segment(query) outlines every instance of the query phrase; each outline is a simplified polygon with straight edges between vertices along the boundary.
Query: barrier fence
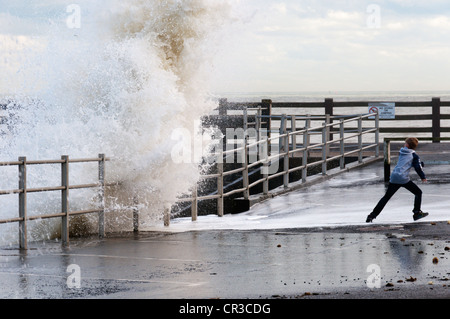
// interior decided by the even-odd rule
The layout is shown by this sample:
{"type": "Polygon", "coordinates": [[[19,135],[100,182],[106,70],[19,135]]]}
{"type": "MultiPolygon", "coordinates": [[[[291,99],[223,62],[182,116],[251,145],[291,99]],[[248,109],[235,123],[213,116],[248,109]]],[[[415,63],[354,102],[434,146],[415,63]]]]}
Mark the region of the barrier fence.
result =
{"type": "MultiPolygon", "coordinates": [[[[202,196],[198,196],[196,187],[194,187],[191,198],[180,198],[178,202],[191,202],[191,217],[194,222],[197,218],[198,201],[203,200],[217,200],[217,216],[224,216],[224,198],[240,192],[245,199],[249,198],[251,188],[262,183],[264,188],[261,196],[267,196],[269,192],[269,180],[282,176],[285,189],[289,186],[289,175],[301,170],[301,182],[305,183],[307,179],[307,168],[314,166],[321,165],[321,175],[327,175],[327,165],[330,161],[339,160],[339,169],[345,169],[345,158],[356,154],[358,163],[363,163],[363,152],[370,149],[374,151],[375,158],[379,158],[379,113],[348,116],[294,116],[282,115],[278,117],[274,116],[262,115],[261,109],[257,108],[256,123],[256,142],[249,143],[248,126],[244,131],[243,146],[211,154],[216,158],[217,168],[217,173],[201,176],[201,180],[212,179],[217,179],[217,193],[202,196]],[[275,119],[280,120],[280,127],[278,136],[260,138],[261,127],[264,121],[268,122],[275,119]],[[242,187],[224,193],[224,177],[233,174],[242,173],[242,187]],[[240,167],[225,171],[224,164],[231,155],[234,159],[235,154],[242,164],[240,167]],[[249,170],[258,167],[261,171],[262,177],[255,181],[249,183],[249,170]],[[302,158],[301,165],[289,168],[289,157],[297,156],[302,158]],[[373,134],[372,142],[363,144],[363,135],[373,134]],[[316,127],[311,127],[310,122],[323,119],[323,125],[316,127]],[[320,135],[321,142],[311,143],[312,135],[320,135]],[[299,130],[295,129],[298,121],[304,121],[304,127],[299,130]],[[310,156],[315,151],[320,153],[320,159],[316,160],[310,156]],[[363,127],[363,123],[370,123],[369,118],[373,118],[372,127],[363,127]],[[274,153],[271,144],[278,141],[278,146],[274,153]],[[334,131],[340,138],[332,138],[330,133],[334,131]],[[282,161],[283,169],[279,171],[277,166],[282,161]],[[287,124],[289,120],[291,124],[289,129],[287,124]],[[331,146],[335,146],[336,150],[332,150],[331,146]]],[[[164,222],[167,227],[170,222],[170,211],[166,209],[164,222]]]]}
{"type": "Polygon", "coordinates": [[[18,189],[0,190],[0,195],[18,194],[19,203],[18,207],[18,217],[0,220],[0,224],[19,222],[19,245],[21,249],[27,249],[27,227],[28,221],[52,218],[61,218],[61,240],[64,245],[69,245],[69,217],[76,215],[94,213],[98,213],[98,228],[99,236],[103,237],[105,233],[104,222],[104,217],[105,207],[104,202],[105,180],[105,161],[109,160],[101,153],[97,158],[75,159],[69,159],[69,156],[61,156],[61,160],[51,160],[31,161],[24,157],[19,157],[18,161],[6,162],[0,162],[0,166],[18,166],[18,189]],[[31,165],[45,165],[47,164],[61,164],[61,185],[32,188],[27,187],[27,167],[31,165]],[[50,214],[29,215],[27,209],[27,194],[41,192],[49,192],[52,191],[61,191],[61,212],[50,214]],[[71,211],[69,203],[69,189],[97,188],[99,192],[99,207],[94,209],[71,211]],[[98,182],[94,183],[73,185],[69,184],[69,164],[76,163],[87,163],[90,162],[98,162],[98,182]]]}
{"type": "MultiPolygon", "coordinates": [[[[369,102],[336,102],[331,99],[326,99],[322,102],[293,103],[287,102],[274,103],[270,100],[263,100],[257,103],[231,103],[222,98],[218,107],[220,121],[227,123],[228,111],[242,110],[240,117],[243,135],[233,141],[233,148],[221,148],[217,153],[211,154],[215,159],[216,173],[201,176],[201,181],[216,179],[217,189],[214,193],[198,196],[197,186],[193,190],[191,196],[180,198],[177,203],[191,202],[191,220],[197,220],[199,200],[217,200],[217,215],[224,216],[224,199],[240,193],[244,199],[248,199],[253,188],[262,184],[261,199],[269,195],[269,182],[276,178],[282,178],[284,188],[289,188],[289,175],[301,171],[301,183],[306,183],[308,178],[307,169],[318,165],[322,175],[327,175],[327,164],[333,161],[338,161],[340,170],[345,168],[345,158],[357,156],[357,163],[364,163],[364,152],[370,150],[373,158],[378,159],[380,133],[391,134],[420,133],[432,135],[424,138],[436,143],[446,139],[441,136],[441,132],[450,133],[450,128],[442,125],[441,120],[450,120],[450,114],[443,113],[444,107],[450,107],[450,102],[441,101],[439,97],[431,101],[419,102],[395,102],[395,108],[410,108],[408,114],[396,114],[394,119],[386,121],[393,123],[400,121],[431,121],[431,127],[414,125],[410,127],[395,124],[393,127],[380,127],[380,113],[362,114],[334,115],[335,108],[349,108],[353,111],[361,107],[367,109],[369,102]],[[273,114],[272,109],[322,109],[325,114],[317,115],[301,115],[273,114]],[[242,186],[226,191],[224,185],[224,178],[231,175],[240,175],[242,186]],[[236,158],[241,166],[226,170],[224,165],[231,158],[236,158]],[[261,178],[250,182],[250,170],[259,170],[261,178]],[[431,112],[423,114],[415,114],[411,111],[418,108],[430,108],[431,112]],[[301,164],[291,168],[289,158],[301,158],[301,164]],[[323,124],[316,126],[312,125],[319,122],[323,124]],[[368,123],[372,125],[363,126],[368,123]]],[[[0,220],[0,224],[19,222],[19,244],[22,249],[27,249],[27,221],[51,218],[61,218],[61,239],[63,244],[69,244],[69,217],[74,215],[98,213],[98,236],[105,236],[104,222],[105,163],[108,159],[101,153],[97,158],[79,159],[71,159],[67,156],[62,156],[60,160],[30,161],[25,157],[19,157],[18,161],[10,162],[0,162],[0,166],[18,166],[18,189],[0,190],[0,195],[17,194],[19,200],[18,217],[0,220]],[[61,164],[61,185],[50,187],[27,188],[27,165],[61,164]],[[27,211],[27,193],[61,191],[61,213],[29,215],[27,211]],[[99,208],[75,211],[70,211],[69,202],[69,189],[98,188],[99,194],[99,208]],[[89,184],[69,185],[69,163],[98,162],[98,182],[89,184]]],[[[170,225],[170,208],[164,210],[164,225],[170,225]]],[[[138,211],[133,216],[133,229],[138,230],[138,211]]],[[[385,143],[384,151],[389,152],[389,144],[385,143]]]]}
{"type": "MultiPolygon", "coordinates": [[[[348,110],[351,114],[368,112],[369,106],[373,104],[386,103],[393,103],[395,111],[394,117],[386,119],[382,117],[380,119],[380,132],[383,137],[394,137],[403,136],[409,134],[419,137],[431,138],[431,142],[440,143],[440,138],[445,135],[449,136],[450,130],[450,101],[442,101],[440,97],[434,97],[430,100],[426,101],[378,101],[336,101],[332,98],[325,98],[323,102],[274,102],[269,99],[264,99],[259,102],[230,102],[225,99],[220,99],[218,111],[220,117],[225,117],[237,110],[242,110],[247,107],[251,108],[255,108],[259,106],[263,107],[263,115],[271,115],[282,112],[287,109],[294,111],[305,112],[308,114],[312,114],[317,111],[320,115],[326,114],[332,116],[338,111],[342,115],[348,110]]],[[[270,120],[266,126],[270,128],[270,120]]]]}

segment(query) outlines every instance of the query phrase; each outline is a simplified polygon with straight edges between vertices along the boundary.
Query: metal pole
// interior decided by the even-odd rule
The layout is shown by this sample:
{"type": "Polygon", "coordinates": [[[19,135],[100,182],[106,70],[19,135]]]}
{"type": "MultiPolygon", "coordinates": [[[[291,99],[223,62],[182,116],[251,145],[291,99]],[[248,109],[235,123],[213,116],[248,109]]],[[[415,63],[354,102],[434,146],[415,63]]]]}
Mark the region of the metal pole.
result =
{"type": "Polygon", "coordinates": [[[263,185],[263,193],[264,195],[268,195],[269,191],[269,181],[268,177],[269,173],[269,159],[268,161],[269,151],[268,152],[269,144],[268,139],[266,136],[264,143],[264,147],[259,149],[262,151],[260,156],[264,156],[264,160],[262,169],[262,173],[264,178],[263,185]]]}
{"type": "MultiPolygon", "coordinates": [[[[332,141],[332,134],[330,134],[330,126],[328,126],[332,121],[330,115],[328,114],[325,115],[326,121],[327,126],[326,127],[327,141],[332,141]]],[[[330,152],[330,144],[328,144],[326,145],[327,151],[326,149],[327,157],[330,152]]]]}
{"type": "Polygon", "coordinates": [[[227,115],[227,111],[228,103],[227,98],[222,98],[220,99],[219,100],[219,108],[218,106],[219,115],[227,115]]]}
{"type": "Polygon", "coordinates": [[[164,217],[163,215],[164,222],[164,226],[168,227],[170,224],[170,207],[165,207],[164,210],[164,217]]]}
{"type": "MultiPolygon", "coordinates": [[[[287,134],[287,116],[286,114],[282,114],[280,122],[279,136],[279,153],[281,156],[284,152],[283,159],[283,168],[284,172],[283,177],[283,184],[285,188],[288,187],[288,175],[289,159],[287,158],[288,154],[289,146],[289,141],[288,136],[282,136],[286,134],[287,134]]],[[[281,163],[281,158],[279,160],[281,163]]]]}
{"type": "MultiPolygon", "coordinates": [[[[305,121],[305,129],[307,129],[307,131],[311,126],[311,119],[309,114],[305,116],[307,116],[307,117],[305,121]]],[[[309,146],[311,143],[311,136],[308,130],[307,136],[307,145],[309,146]]],[[[310,152],[308,150],[308,156],[310,152]]]]}
{"type": "Polygon", "coordinates": [[[98,215],[98,219],[99,235],[100,238],[103,238],[105,234],[105,222],[104,218],[105,208],[105,198],[104,200],[105,194],[105,154],[99,154],[100,162],[99,160],[98,173],[100,189],[99,195],[100,205],[101,210],[98,215]]]}
{"type": "MultiPolygon", "coordinates": [[[[333,117],[334,113],[333,109],[334,107],[334,103],[333,98],[325,98],[324,104],[325,110],[325,114],[327,119],[327,123],[332,123],[332,121],[331,117],[333,117]]],[[[329,131],[326,133],[330,134],[327,136],[327,140],[332,141],[333,139],[333,134],[329,131]]]]}
{"type": "Polygon", "coordinates": [[[61,168],[61,186],[65,187],[61,192],[61,204],[62,212],[66,215],[62,216],[61,229],[61,238],[63,245],[69,245],[69,166],[69,156],[60,156],[63,161],[61,168]]]}
{"type": "Polygon", "coordinates": [[[375,155],[377,157],[379,157],[379,114],[380,113],[376,112],[375,119],[375,125],[376,129],[375,134],[375,144],[376,142],[375,155]]]}
{"type": "Polygon", "coordinates": [[[194,187],[192,193],[192,197],[193,199],[191,205],[191,219],[192,221],[196,221],[197,219],[198,211],[198,207],[197,190],[197,185],[194,185],[194,187]]]}
{"type": "Polygon", "coordinates": [[[289,136],[286,131],[286,135],[284,138],[284,151],[285,153],[284,158],[284,162],[283,164],[285,173],[283,177],[283,184],[285,188],[287,188],[289,184],[289,136]]]}
{"type": "Polygon", "coordinates": [[[310,121],[311,120],[307,119],[305,125],[305,131],[303,135],[303,145],[304,149],[302,159],[302,167],[303,165],[302,174],[302,183],[306,182],[307,176],[308,153],[309,141],[309,126],[310,121]]]}
{"type": "Polygon", "coordinates": [[[217,189],[219,197],[217,200],[217,208],[218,216],[221,217],[224,215],[224,208],[223,187],[223,170],[224,172],[223,163],[223,155],[221,150],[219,157],[220,155],[219,160],[217,164],[218,169],[217,185],[217,189]]]}
{"type": "Polygon", "coordinates": [[[340,121],[340,156],[341,154],[340,161],[340,169],[344,169],[345,167],[345,152],[344,133],[344,121],[342,118],[340,121]]]}
{"type": "Polygon", "coordinates": [[[138,202],[137,197],[134,197],[133,204],[134,204],[133,211],[133,232],[139,232],[139,215],[138,202]]]}
{"type": "Polygon", "coordinates": [[[322,133],[322,145],[323,143],[322,150],[322,175],[326,175],[327,171],[327,128],[326,123],[323,124],[322,133]]]}
{"type": "Polygon", "coordinates": [[[246,133],[245,132],[244,141],[244,169],[242,175],[243,173],[243,188],[245,188],[244,193],[243,192],[244,199],[248,199],[249,197],[249,180],[248,161],[248,137],[246,133]]]}
{"type": "Polygon", "coordinates": [[[260,141],[261,139],[261,123],[262,121],[261,114],[262,116],[261,107],[260,105],[257,110],[257,114],[255,119],[256,123],[257,141],[260,141]]]}
{"type": "Polygon", "coordinates": [[[390,146],[390,141],[389,139],[385,139],[384,142],[384,179],[385,183],[389,182],[390,178],[390,167],[391,163],[390,146]]]}
{"type": "Polygon", "coordinates": [[[358,119],[358,146],[359,150],[358,155],[358,162],[361,163],[362,163],[362,117],[361,115],[358,119]]]}
{"type": "Polygon", "coordinates": [[[243,127],[245,134],[247,134],[248,124],[248,111],[247,107],[244,107],[243,112],[243,127]]]}
{"type": "MultiPolygon", "coordinates": [[[[281,116],[280,123],[279,134],[280,136],[286,133],[287,129],[286,127],[287,123],[286,114],[282,114],[281,116]]],[[[284,143],[285,140],[281,137],[279,139],[279,153],[281,154],[285,148],[284,143]]]]}
{"type": "MultiPolygon", "coordinates": [[[[272,107],[272,100],[268,99],[263,99],[261,102],[262,111],[262,115],[267,117],[264,118],[265,123],[264,127],[266,130],[266,135],[270,140],[271,136],[271,123],[272,107]]],[[[269,140],[269,146],[267,150],[270,156],[271,148],[271,143],[269,140]]]]}
{"type": "Polygon", "coordinates": [[[27,184],[26,157],[19,157],[18,160],[22,163],[19,166],[19,188],[21,191],[19,194],[19,217],[23,219],[19,223],[19,243],[20,249],[27,249],[27,184]]]}
{"type": "MultiPolygon", "coordinates": [[[[296,130],[296,117],[297,116],[293,115],[291,117],[291,132],[295,132],[296,130]]],[[[292,145],[293,145],[292,149],[295,150],[297,149],[297,134],[293,134],[292,137],[292,145]]],[[[295,153],[293,151],[292,156],[293,158],[295,154],[295,153]]]]}

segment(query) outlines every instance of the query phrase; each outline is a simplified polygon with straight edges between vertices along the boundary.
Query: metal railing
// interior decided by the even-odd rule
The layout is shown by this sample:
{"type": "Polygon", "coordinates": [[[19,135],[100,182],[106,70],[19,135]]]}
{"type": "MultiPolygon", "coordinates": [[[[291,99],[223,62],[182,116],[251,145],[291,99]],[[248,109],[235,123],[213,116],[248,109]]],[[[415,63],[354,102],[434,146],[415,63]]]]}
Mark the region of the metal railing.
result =
{"type": "Polygon", "coordinates": [[[99,154],[98,158],[73,159],[69,159],[69,156],[61,156],[61,160],[42,160],[30,161],[25,157],[19,157],[18,161],[4,162],[0,162],[0,166],[18,166],[18,178],[19,184],[17,189],[4,190],[0,190],[0,195],[18,194],[19,200],[18,217],[0,220],[0,224],[19,222],[19,245],[21,249],[28,249],[27,228],[28,221],[52,218],[61,218],[61,240],[64,245],[69,245],[69,216],[93,213],[98,213],[98,226],[99,236],[103,237],[105,232],[104,223],[104,217],[105,207],[104,202],[105,180],[105,161],[109,160],[103,154],[99,154]],[[61,185],[32,188],[27,187],[27,167],[31,165],[44,165],[46,164],[61,164],[61,185]],[[27,194],[39,192],[49,192],[52,191],[61,191],[61,212],[50,214],[28,215],[27,206],[27,194]],[[69,190],[84,188],[99,188],[99,207],[94,209],[81,210],[77,211],[70,211],[69,202],[69,190]],[[69,184],[69,164],[76,163],[86,163],[89,162],[98,162],[98,182],[94,183],[73,185],[69,184]]]}
{"type": "MultiPolygon", "coordinates": [[[[191,197],[180,198],[178,202],[191,202],[191,217],[194,222],[197,218],[198,212],[198,201],[203,200],[217,200],[217,216],[224,216],[224,198],[241,192],[244,198],[248,200],[251,188],[263,183],[263,190],[261,196],[267,196],[269,192],[269,180],[282,176],[285,189],[289,186],[289,174],[301,170],[301,182],[305,183],[307,179],[307,169],[313,166],[321,165],[321,175],[327,175],[327,162],[338,160],[340,169],[345,169],[345,158],[356,153],[358,163],[363,163],[363,152],[370,149],[374,149],[375,158],[379,158],[379,117],[377,113],[348,116],[331,116],[319,117],[291,116],[281,115],[280,120],[280,135],[273,137],[260,139],[253,143],[249,143],[248,135],[245,135],[243,146],[213,154],[216,158],[217,168],[216,174],[201,175],[201,180],[212,179],[217,179],[217,192],[213,194],[198,196],[196,187],[194,187],[191,197]],[[238,173],[242,173],[242,187],[224,192],[224,177],[238,173]],[[224,172],[224,164],[226,157],[235,155],[242,160],[242,166],[224,172]],[[261,169],[262,177],[251,183],[249,181],[249,170],[257,167],[261,169]],[[294,156],[302,157],[302,165],[295,167],[289,168],[289,158],[294,156]],[[305,121],[305,127],[299,130],[295,129],[295,124],[291,124],[291,128],[289,132],[286,124],[289,119],[293,123],[299,120],[305,121]],[[374,119],[374,127],[363,128],[363,120],[367,120],[369,117],[374,119]],[[310,127],[310,121],[319,119],[326,120],[320,127],[310,127]],[[367,134],[373,134],[374,138],[372,143],[363,144],[363,136],[367,134]],[[271,171],[271,165],[283,162],[282,170],[275,172],[271,171]],[[270,153],[270,145],[277,141],[279,145],[279,152],[270,153]],[[321,136],[321,143],[310,143],[312,134],[321,136]],[[318,151],[321,155],[319,160],[312,160],[310,155],[312,151],[318,151]],[[350,144],[345,142],[352,139],[356,141],[351,150],[346,149],[350,144]],[[338,151],[332,152],[330,148],[332,144],[338,144],[338,151]],[[331,138],[330,132],[334,129],[334,135],[338,134],[340,138],[331,138]],[[250,161],[251,153],[256,160],[250,161]],[[296,142],[300,138],[302,145],[296,142]],[[357,124],[349,127],[350,123],[357,124]]],[[[168,226],[170,222],[170,210],[166,209],[163,223],[168,226]]],[[[261,123],[265,116],[257,114],[256,122],[261,123]]]]}

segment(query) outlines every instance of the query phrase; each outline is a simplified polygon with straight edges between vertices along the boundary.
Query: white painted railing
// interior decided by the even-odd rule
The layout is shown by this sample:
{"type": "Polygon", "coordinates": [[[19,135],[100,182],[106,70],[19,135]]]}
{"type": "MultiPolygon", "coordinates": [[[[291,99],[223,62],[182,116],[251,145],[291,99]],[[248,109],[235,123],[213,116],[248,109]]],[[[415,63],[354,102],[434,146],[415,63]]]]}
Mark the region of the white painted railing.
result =
{"type": "MultiPolygon", "coordinates": [[[[18,189],[0,190],[0,195],[18,194],[19,200],[18,217],[6,219],[0,219],[0,224],[19,222],[19,245],[21,249],[27,249],[28,242],[27,235],[27,227],[28,221],[40,219],[57,218],[61,218],[61,239],[63,244],[69,245],[69,216],[93,213],[98,213],[99,236],[103,237],[105,232],[104,225],[104,214],[105,210],[104,203],[105,177],[105,161],[109,160],[103,154],[99,154],[98,158],[74,159],[69,159],[69,156],[61,156],[61,160],[49,160],[31,161],[24,157],[19,157],[18,161],[6,162],[0,162],[0,166],[18,166],[18,189]],[[31,165],[44,165],[46,164],[61,164],[61,185],[32,188],[27,187],[27,167],[31,165]],[[49,214],[29,215],[27,209],[27,197],[28,193],[47,192],[52,191],[61,191],[61,212],[49,214]],[[99,190],[99,199],[98,208],[76,211],[70,211],[69,202],[69,189],[96,188],[99,190]],[[89,162],[98,162],[98,182],[94,183],[73,185],[69,184],[69,164],[76,163],[86,163],[89,162]]],[[[2,206],[2,210],[8,209],[2,206]]]]}
{"type": "MultiPolygon", "coordinates": [[[[262,123],[265,117],[259,110],[256,115],[257,139],[255,143],[249,143],[248,134],[245,133],[243,146],[213,154],[217,164],[217,173],[205,175],[200,179],[217,179],[217,192],[199,197],[195,186],[191,197],[180,198],[178,202],[191,202],[191,215],[193,221],[197,219],[198,211],[198,201],[203,200],[217,200],[217,216],[224,216],[224,198],[240,192],[244,198],[249,199],[250,189],[259,184],[263,183],[263,190],[260,196],[267,196],[269,192],[269,180],[283,176],[283,185],[286,189],[289,185],[289,174],[301,170],[302,183],[307,182],[307,168],[321,164],[321,171],[322,175],[327,175],[327,162],[339,160],[339,167],[344,170],[346,157],[357,154],[358,162],[363,163],[363,152],[372,149],[375,157],[379,158],[379,117],[377,113],[348,116],[328,116],[323,117],[299,116],[270,116],[270,120],[280,120],[280,128],[278,136],[260,139],[258,123],[262,123]],[[236,173],[242,173],[242,187],[224,192],[224,177],[236,173]],[[242,166],[224,172],[224,163],[227,158],[235,155],[242,160],[242,166]],[[249,183],[249,170],[257,167],[261,169],[262,177],[255,181],[249,183]],[[295,167],[289,168],[289,157],[302,156],[302,165],[295,167]],[[312,120],[326,120],[320,127],[309,127],[312,120]],[[283,161],[283,170],[274,172],[270,167],[283,161]],[[373,143],[363,143],[363,136],[373,134],[373,143]],[[321,141],[317,143],[312,143],[310,138],[314,135],[319,135],[321,141]],[[296,121],[304,121],[305,127],[297,131],[296,121]],[[278,142],[278,151],[274,153],[270,151],[277,140],[278,142]],[[312,161],[312,152],[320,154],[320,159],[312,161]],[[338,145],[338,152],[329,151],[332,145],[338,145]],[[372,127],[363,128],[363,122],[368,123],[373,123],[372,127]],[[289,119],[291,123],[290,130],[286,127],[289,119]],[[374,121],[366,121],[372,117],[374,121]],[[333,138],[336,134],[339,138],[333,138]],[[352,145],[351,140],[355,140],[352,145]],[[298,141],[303,141],[299,145],[298,141]]],[[[166,208],[164,222],[166,226],[170,224],[170,210],[166,208]]],[[[245,132],[247,132],[248,123],[244,120],[245,132]]],[[[244,111],[244,118],[248,112],[244,111]]]]}

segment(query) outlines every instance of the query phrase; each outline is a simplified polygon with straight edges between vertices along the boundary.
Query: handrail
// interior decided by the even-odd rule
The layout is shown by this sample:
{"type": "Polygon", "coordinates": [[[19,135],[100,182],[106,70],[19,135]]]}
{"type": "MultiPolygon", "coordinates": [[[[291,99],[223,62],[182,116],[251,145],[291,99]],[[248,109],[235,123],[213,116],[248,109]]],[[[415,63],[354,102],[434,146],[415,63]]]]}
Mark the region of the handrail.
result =
{"type": "MultiPolygon", "coordinates": [[[[62,160],[27,160],[26,163],[28,165],[52,164],[60,164],[65,162],[65,161],[61,159],[62,160]]],[[[69,163],[90,162],[98,162],[103,160],[100,158],[85,158],[83,159],[69,159],[69,163]]],[[[0,162],[0,166],[15,166],[23,164],[23,161],[18,161],[0,162]]],[[[108,160],[110,159],[106,159],[104,160],[108,160]]]]}
{"type": "MultiPolygon", "coordinates": [[[[302,169],[302,183],[306,182],[307,176],[306,170],[310,167],[322,164],[322,174],[327,175],[327,163],[334,160],[340,159],[340,168],[345,169],[345,157],[358,152],[358,162],[363,163],[362,151],[375,148],[375,157],[379,157],[379,113],[369,113],[352,116],[325,116],[319,117],[327,121],[320,126],[314,127],[307,127],[297,130],[287,131],[286,129],[277,136],[263,138],[252,143],[248,143],[248,136],[244,136],[244,145],[233,149],[209,155],[217,158],[218,173],[200,176],[201,180],[217,178],[218,189],[216,194],[198,195],[196,189],[191,196],[179,198],[176,202],[191,202],[191,214],[192,220],[197,220],[197,209],[198,201],[212,199],[217,200],[217,216],[223,216],[223,199],[238,193],[242,193],[244,198],[248,199],[250,189],[263,182],[263,193],[259,196],[267,196],[269,191],[268,184],[270,180],[280,176],[284,176],[283,181],[284,188],[289,186],[289,174],[302,169]],[[243,186],[224,193],[223,177],[242,172],[243,186]],[[243,166],[224,171],[225,157],[244,152],[243,166]],[[303,164],[289,169],[288,157],[300,152],[303,154],[303,164]],[[258,167],[264,170],[261,177],[249,184],[249,168],[258,167]],[[353,138],[358,138],[356,150],[346,151],[344,142],[353,138]],[[313,150],[322,150],[321,159],[313,162],[308,162],[309,153],[313,150]],[[284,166],[283,171],[268,173],[269,166],[283,160],[284,166]],[[362,120],[370,117],[375,117],[375,126],[370,128],[362,128],[362,120]],[[249,164],[248,154],[250,149],[257,147],[259,158],[249,164]],[[274,154],[269,154],[268,149],[270,144],[275,141],[280,141],[279,151],[274,154]],[[362,143],[362,136],[367,134],[374,134],[374,142],[366,145],[362,143]],[[318,143],[309,143],[309,136],[313,134],[322,134],[322,141],[318,143]],[[331,156],[328,149],[334,143],[339,143],[339,154],[331,156]],[[339,138],[329,140],[328,135],[331,128],[339,128],[334,134],[339,134],[339,138]],[[300,146],[288,141],[303,135],[304,143],[300,146]],[[357,123],[358,127],[345,130],[345,125],[352,122],[357,123]]],[[[290,116],[286,115],[276,116],[258,115],[257,118],[279,118],[285,121],[289,119],[302,120],[311,120],[312,116],[290,116]]],[[[166,216],[165,225],[169,224],[170,216],[166,216]]]]}
{"type": "Polygon", "coordinates": [[[27,249],[27,222],[32,220],[62,217],[61,240],[64,245],[69,245],[69,216],[93,213],[98,213],[99,236],[104,237],[104,215],[105,207],[104,203],[105,181],[105,162],[111,160],[103,154],[99,154],[97,158],[87,158],[71,159],[67,156],[61,156],[61,160],[27,160],[26,157],[19,157],[19,161],[0,162],[0,166],[19,166],[19,189],[0,190],[0,195],[19,194],[19,217],[4,219],[0,219],[0,224],[19,222],[19,245],[21,249],[27,249]],[[49,186],[30,188],[27,187],[27,172],[26,167],[29,165],[44,165],[47,164],[61,164],[61,186],[49,186]],[[57,213],[32,215],[28,217],[27,210],[27,202],[26,198],[28,193],[49,192],[52,191],[61,191],[61,212],[57,213]],[[69,190],[74,189],[84,189],[87,188],[100,188],[99,200],[100,208],[73,211],[69,211],[68,196],[69,190]],[[70,163],[86,163],[88,162],[98,162],[98,182],[94,183],[71,185],[68,178],[70,163]]]}

